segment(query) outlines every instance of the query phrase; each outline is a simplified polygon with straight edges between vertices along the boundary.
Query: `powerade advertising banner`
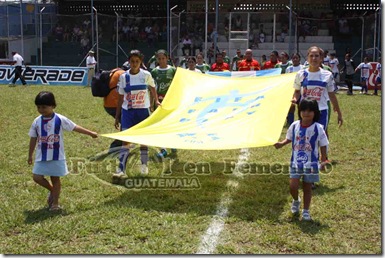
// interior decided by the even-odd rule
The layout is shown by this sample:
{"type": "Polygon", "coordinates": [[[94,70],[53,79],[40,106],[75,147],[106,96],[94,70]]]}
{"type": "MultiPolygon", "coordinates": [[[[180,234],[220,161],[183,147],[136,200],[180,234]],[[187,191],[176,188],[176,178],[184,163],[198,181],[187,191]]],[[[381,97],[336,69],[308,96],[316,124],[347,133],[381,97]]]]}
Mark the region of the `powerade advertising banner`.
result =
{"type": "MultiPolygon", "coordinates": [[[[67,67],[45,66],[29,66],[31,69],[27,71],[24,66],[22,72],[28,84],[37,85],[57,85],[80,86],[87,86],[87,68],[79,67],[67,67]]],[[[9,84],[14,77],[14,66],[6,65],[0,65],[0,84],[9,84]]],[[[21,84],[20,79],[15,84],[21,84]]]]}

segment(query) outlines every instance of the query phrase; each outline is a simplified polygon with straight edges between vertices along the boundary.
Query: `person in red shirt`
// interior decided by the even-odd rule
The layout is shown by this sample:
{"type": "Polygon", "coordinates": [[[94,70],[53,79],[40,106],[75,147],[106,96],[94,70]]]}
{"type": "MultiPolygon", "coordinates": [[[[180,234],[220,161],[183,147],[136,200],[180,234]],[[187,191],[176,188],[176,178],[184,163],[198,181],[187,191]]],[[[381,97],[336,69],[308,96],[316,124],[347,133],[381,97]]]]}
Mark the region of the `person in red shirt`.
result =
{"type": "Polygon", "coordinates": [[[265,63],[263,67],[261,68],[264,69],[271,69],[275,67],[275,65],[279,63],[278,54],[278,52],[276,51],[272,51],[270,55],[270,60],[266,62],[265,63]]]}
{"type": "Polygon", "coordinates": [[[215,63],[211,66],[210,71],[216,72],[225,71],[230,71],[230,65],[224,62],[223,54],[220,52],[216,54],[216,63],[215,63]]]}
{"type": "Polygon", "coordinates": [[[259,62],[252,57],[252,51],[251,49],[247,49],[245,52],[245,59],[239,62],[238,67],[238,71],[252,71],[261,70],[261,68],[259,62]]]}

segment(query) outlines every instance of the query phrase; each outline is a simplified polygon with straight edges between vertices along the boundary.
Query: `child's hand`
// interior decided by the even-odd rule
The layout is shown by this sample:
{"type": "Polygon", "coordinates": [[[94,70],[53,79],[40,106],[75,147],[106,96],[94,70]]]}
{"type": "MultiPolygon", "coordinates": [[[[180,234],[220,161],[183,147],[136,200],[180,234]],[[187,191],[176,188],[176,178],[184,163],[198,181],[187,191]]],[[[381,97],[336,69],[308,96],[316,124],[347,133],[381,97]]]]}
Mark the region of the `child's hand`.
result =
{"type": "Polygon", "coordinates": [[[29,157],[28,159],[28,163],[30,166],[33,162],[33,161],[32,157],[29,157]]]}
{"type": "Polygon", "coordinates": [[[274,147],[277,149],[279,149],[283,147],[284,145],[280,142],[278,142],[274,144],[274,147]]]}
{"type": "Polygon", "coordinates": [[[325,171],[325,167],[330,163],[327,161],[323,161],[325,162],[321,162],[320,167],[320,171],[325,171]]]}
{"type": "Polygon", "coordinates": [[[95,132],[92,132],[91,130],[90,136],[93,138],[97,138],[98,136],[99,135],[95,132]]]}

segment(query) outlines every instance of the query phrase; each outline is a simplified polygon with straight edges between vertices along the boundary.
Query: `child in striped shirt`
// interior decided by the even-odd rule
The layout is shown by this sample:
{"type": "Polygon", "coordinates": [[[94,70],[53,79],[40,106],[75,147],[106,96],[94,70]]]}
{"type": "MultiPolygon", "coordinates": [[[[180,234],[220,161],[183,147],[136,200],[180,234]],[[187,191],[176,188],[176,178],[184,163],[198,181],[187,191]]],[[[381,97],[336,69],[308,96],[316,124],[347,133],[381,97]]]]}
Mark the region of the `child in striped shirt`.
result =
{"type": "Polygon", "coordinates": [[[63,130],[69,131],[73,131],[88,135],[94,138],[98,137],[97,133],[84,128],[74,123],[66,117],[54,112],[56,106],[56,102],[53,93],[46,91],[42,91],[35,97],[35,103],[38,111],[41,115],[34,120],[29,131],[30,140],[28,162],[30,166],[33,162],[33,154],[36,148],[35,159],[35,163],[33,169],[33,180],[41,186],[49,190],[49,194],[47,202],[50,211],[57,211],[61,209],[59,205],[59,197],[61,189],[61,184],[60,177],[65,176],[68,172],[64,150],[64,145],[63,130]],[[49,182],[44,176],[49,176],[52,182],[49,182]]]}

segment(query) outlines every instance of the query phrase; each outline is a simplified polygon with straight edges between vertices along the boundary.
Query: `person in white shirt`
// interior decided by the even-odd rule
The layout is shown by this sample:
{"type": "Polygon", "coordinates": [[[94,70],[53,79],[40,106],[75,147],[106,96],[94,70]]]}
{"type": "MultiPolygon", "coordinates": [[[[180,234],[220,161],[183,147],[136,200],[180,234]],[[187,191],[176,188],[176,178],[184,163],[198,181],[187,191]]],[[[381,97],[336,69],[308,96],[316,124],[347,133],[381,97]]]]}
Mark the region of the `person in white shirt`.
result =
{"type": "Polygon", "coordinates": [[[378,60],[378,62],[376,66],[376,70],[374,72],[375,76],[376,74],[375,82],[375,86],[373,95],[378,95],[378,87],[381,87],[381,77],[382,69],[381,60],[381,56],[378,60]]]}
{"type": "Polygon", "coordinates": [[[88,75],[87,82],[87,86],[90,87],[92,78],[95,74],[95,67],[97,62],[96,61],[94,55],[94,51],[90,50],[92,51],[89,51],[88,56],[86,60],[86,65],[88,69],[88,75]]]}
{"type": "Polygon", "coordinates": [[[12,52],[13,58],[13,63],[15,66],[14,73],[14,77],[12,81],[9,85],[9,87],[15,87],[15,84],[18,79],[20,79],[23,85],[26,85],[26,82],[23,75],[22,74],[22,65],[24,64],[24,60],[22,56],[16,52],[12,52]]]}
{"type": "Polygon", "coordinates": [[[364,62],[361,63],[356,67],[355,72],[356,72],[359,70],[361,70],[361,86],[362,88],[360,94],[368,94],[368,83],[370,74],[370,70],[372,69],[371,63],[370,65],[368,57],[364,57],[364,62]]]}
{"type": "Polygon", "coordinates": [[[334,79],[337,82],[339,82],[339,67],[338,69],[339,62],[337,58],[335,53],[332,53],[330,54],[329,65],[332,71],[334,79]]]}

